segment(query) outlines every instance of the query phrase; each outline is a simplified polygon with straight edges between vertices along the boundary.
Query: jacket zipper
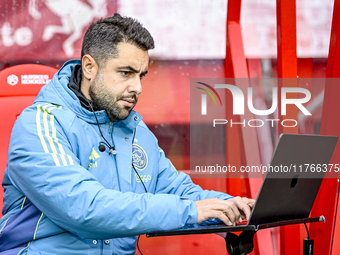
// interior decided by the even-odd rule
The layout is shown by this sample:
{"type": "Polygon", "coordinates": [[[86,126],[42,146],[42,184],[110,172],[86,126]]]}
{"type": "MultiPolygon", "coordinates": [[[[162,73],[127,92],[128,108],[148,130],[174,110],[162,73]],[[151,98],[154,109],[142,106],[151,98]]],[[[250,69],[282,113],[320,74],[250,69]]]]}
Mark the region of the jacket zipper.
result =
{"type": "MultiPolygon", "coordinates": [[[[116,173],[117,178],[116,178],[119,190],[120,192],[121,190],[120,182],[119,180],[118,165],[116,159],[117,156],[115,155],[110,155],[114,158],[112,158],[114,161],[116,173]]],[[[113,121],[110,121],[109,132],[109,137],[111,137],[111,142],[112,146],[116,147],[115,146],[113,136],[113,121]]]]}

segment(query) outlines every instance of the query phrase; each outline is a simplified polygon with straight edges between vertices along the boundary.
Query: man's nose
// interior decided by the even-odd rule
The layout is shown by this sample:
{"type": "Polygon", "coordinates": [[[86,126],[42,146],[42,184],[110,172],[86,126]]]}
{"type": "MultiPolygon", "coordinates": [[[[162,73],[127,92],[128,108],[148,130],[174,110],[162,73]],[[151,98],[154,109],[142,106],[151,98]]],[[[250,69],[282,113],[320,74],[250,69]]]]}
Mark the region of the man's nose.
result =
{"type": "Polygon", "coordinates": [[[135,79],[129,80],[131,81],[128,88],[129,91],[127,92],[132,93],[140,94],[142,91],[142,82],[139,76],[137,75],[133,78],[135,79]]]}

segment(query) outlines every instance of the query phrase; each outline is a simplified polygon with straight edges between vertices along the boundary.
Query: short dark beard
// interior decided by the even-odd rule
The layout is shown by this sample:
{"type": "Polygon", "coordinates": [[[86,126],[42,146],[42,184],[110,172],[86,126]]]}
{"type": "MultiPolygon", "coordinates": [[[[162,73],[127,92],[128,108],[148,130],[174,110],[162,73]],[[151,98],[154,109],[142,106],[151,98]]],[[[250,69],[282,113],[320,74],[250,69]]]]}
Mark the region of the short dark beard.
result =
{"type": "Polygon", "coordinates": [[[117,103],[120,100],[126,98],[130,98],[135,100],[135,105],[137,102],[137,97],[135,94],[128,96],[117,96],[114,98],[111,97],[113,96],[105,91],[102,77],[99,70],[94,79],[91,83],[89,89],[89,93],[90,97],[96,108],[96,110],[105,110],[108,116],[111,121],[117,121],[126,119],[129,115],[131,111],[134,107],[131,108],[126,106],[122,110],[117,103]]]}

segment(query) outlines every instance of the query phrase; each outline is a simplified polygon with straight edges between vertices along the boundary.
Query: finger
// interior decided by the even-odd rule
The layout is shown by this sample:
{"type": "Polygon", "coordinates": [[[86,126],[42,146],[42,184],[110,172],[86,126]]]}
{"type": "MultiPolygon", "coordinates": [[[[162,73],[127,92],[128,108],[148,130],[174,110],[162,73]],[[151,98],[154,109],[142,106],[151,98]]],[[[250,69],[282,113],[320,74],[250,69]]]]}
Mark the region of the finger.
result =
{"type": "Polygon", "coordinates": [[[241,216],[240,212],[236,205],[235,205],[234,201],[228,201],[227,200],[228,204],[224,209],[224,212],[226,215],[230,220],[233,224],[239,221],[239,219],[241,216]]]}
{"type": "Polygon", "coordinates": [[[227,226],[232,226],[233,224],[227,215],[221,211],[213,211],[213,215],[212,217],[216,218],[224,222],[224,224],[229,225],[227,226]]]}
{"type": "Polygon", "coordinates": [[[244,200],[239,197],[236,197],[235,199],[235,203],[239,210],[240,209],[245,215],[247,220],[249,220],[249,219],[251,212],[249,205],[246,205],[248,204],[244,202],[244,200]]]}
{"type": "Polygon", "coordinates": [[[244,199],[240,197],[235,197],[224,201],[223,200],[215,199],[214,202],[213,208],[217,210],[223,210],[229,218],[230,219],[232,223],[237,222],[241,222],[243,218],[247,218],[248,221],[251,213],[250,207],[251,209],[251,207],[246,204],[248,203],[252,205],[255,202],[251,199],[244,199]]]}
{"type": "Polygon", "coordinates": [[[237,208],[233,202],[228,200],[223,200],[216,198],[211,198],[213,199],[209,199],[210,205],[211,206],[210,210],[212,210],[215,216],[211,217],[217,218],[223,221],[226,225],[230,225],[231,226],[239,216],[239,212],[237,208]]]}
{"type": "Polygon", "coordinates": [[[227,225],[232,225],[229,218],[224,214],[224,210],[226,201],[215,198],[210,198],[212,199],[207,199],[195,201],[196,206],[198,215],[197,220],[198,223],[209,219],[210,218],[215,218],[219,219],[225,223],[227,225]]]}
{"type": "Polygon", "coordinates": [[[244,197],[242,199],[249,207],[253,208],[254,204],[255,204],[255,200],[253,199],[251,199],[244,197]]]}
{"type": "Polygon", "coordinates": [[[236,198],[233,198],[228,200],[224,200],[216,199],[210,201],[214,203],[211,204],[211,209],[223,212],[229,219],[232,224],[239,220],[240,216],[241,216],[239,211],[237,207],[234,202],[234,199],[236,198]]]}

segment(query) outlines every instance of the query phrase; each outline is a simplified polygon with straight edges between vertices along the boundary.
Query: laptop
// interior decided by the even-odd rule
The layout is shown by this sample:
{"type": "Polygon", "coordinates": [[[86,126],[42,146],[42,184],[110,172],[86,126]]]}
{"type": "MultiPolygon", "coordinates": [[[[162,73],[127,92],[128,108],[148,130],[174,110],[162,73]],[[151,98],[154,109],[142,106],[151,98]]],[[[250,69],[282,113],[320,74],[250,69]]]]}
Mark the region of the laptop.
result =
{"type": "Polygon", "coordinates": [[[175,235],[196,234],[226,232],[250,230],[256,231],[263,228],[292,224],[317,221],[323,221],[324,217],[316,218],[308,218],[322,181],[330,161],[338,139],[338,137],[332,136],[311,135],[289,134],[281,134],[273,155],[270,165],[267,168],[266,174],[248,222],[234,226],[228,226],[216,219],[217,224],[212,224],[212,222],[205,222],[187,225],[182,228],[168,231],[160,231],[150,232],[145,235],[148,237],[175,235]]]}

